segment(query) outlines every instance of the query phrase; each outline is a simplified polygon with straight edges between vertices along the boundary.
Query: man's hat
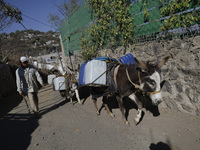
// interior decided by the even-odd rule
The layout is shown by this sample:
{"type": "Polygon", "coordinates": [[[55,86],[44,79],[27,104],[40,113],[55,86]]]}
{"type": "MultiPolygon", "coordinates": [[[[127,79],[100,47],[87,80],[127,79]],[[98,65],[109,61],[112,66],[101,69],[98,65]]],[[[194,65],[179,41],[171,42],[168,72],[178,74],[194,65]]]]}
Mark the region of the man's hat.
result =
{"type": "Polygon", "coordinates": [[[22,56],[21,58],[20,56],[20,61],[23,63],[29,60],[28,59],[28,58],[24,56],[22,56]]]}

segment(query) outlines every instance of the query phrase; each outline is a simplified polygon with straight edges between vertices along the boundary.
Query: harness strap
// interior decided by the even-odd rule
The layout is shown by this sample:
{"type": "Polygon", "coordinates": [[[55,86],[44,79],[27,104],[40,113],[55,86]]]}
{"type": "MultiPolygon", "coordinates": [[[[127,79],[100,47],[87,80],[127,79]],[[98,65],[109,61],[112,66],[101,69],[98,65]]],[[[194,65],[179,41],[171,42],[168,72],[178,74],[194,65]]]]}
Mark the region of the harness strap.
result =
{"type": "MultiPolygon", "coordinates": [[[[138,85],[132,82],[128,73],[128,71],[126,67],[126,72],[128,79],[135,87],[136,88],[140,89],[141,91],[141,87],[138,85]]],[[[140,78],[139,79],[140,81],[140,78]]]]}
{"type": "Polygon", "coordinates": [[[138,76],[140,85],[138,85],[132,82],[128,73],[128,71],[126,67],[126,72],[128,79],[135,87],[136,88],[140,90],[136,90],[135,93],[135,94],[140,91],[141,91],[143,95],[148,94],[155,94],[160,92],[160,89],[159,91],[151,92],[146,92],[142,91],[141,87],[140,86],[141,84],[140,73],[138,70],[138,76]]]}
{"type": "Polygon", "coordinates": [[[113,75],[115,77],[113,77],[116,88],[117,88],[116,75],[117,77],[118,70],[120,65],[119,65],[115,67],[113,75]]]}
{"type": "Polygon", "coordinates": [[[151,92],[145,92],[148,94],[155,94],[161,92],[160,89],[159,91],[151,92]]]}
{"type": "Polygon", "coordinates": [[[69,79],[71,82],[78,83],[78,79],[77,81],[76,78],[72,76],[71,76],[70,75],[71,74],[65,74],[64,77],[67,78],[69,76],[71,77],[69,78],[69,79]]]}

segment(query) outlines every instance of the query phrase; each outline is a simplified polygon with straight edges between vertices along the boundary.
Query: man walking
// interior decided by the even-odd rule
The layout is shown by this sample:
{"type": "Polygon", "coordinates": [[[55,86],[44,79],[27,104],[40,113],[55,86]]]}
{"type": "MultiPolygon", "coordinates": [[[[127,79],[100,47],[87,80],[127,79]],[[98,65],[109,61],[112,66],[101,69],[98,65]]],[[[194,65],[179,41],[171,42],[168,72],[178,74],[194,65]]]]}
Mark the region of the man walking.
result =
{"type": "Polygon", "coordinates": [[[44,85],[41,77],[37,70],[32,66],[28,64],[28,60],[27,57],[23,56],[21,57],[20,58],[20,66],[16,71],[16,78],[17,90],[22,97],[23,95],[23,97],[27,95],[29,99],[31,105],[32,111],[33,109],[34,114],[38,114],[39,113],[38,100],[38,92],[39,86],[38,88],[37,80],[44,88],[44,85]]]}

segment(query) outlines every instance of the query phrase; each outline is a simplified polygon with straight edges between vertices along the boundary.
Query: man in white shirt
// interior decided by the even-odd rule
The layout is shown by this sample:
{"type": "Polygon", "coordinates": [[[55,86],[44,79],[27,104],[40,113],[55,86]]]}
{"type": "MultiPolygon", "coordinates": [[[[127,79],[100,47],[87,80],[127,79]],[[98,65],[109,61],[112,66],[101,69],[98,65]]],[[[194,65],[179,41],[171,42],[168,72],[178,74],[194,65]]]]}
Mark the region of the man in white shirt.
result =
{"type": "Polygon", "coordinates": [[[38,91],[39,87],[38,86],[37,81],[44,87],[43,81],[40,75],[36,69],[32,66],[28,64],[28,58],[24,56],[23,56],[21,57],[20,58],[20,66],[16,71],[16,78],[17,90],[22,97],[23,95],[23,97],[27,95],[29,98],[29,102],[30,100],[31,107],[35,115],[39,113],[38,100],[38,91]]]}

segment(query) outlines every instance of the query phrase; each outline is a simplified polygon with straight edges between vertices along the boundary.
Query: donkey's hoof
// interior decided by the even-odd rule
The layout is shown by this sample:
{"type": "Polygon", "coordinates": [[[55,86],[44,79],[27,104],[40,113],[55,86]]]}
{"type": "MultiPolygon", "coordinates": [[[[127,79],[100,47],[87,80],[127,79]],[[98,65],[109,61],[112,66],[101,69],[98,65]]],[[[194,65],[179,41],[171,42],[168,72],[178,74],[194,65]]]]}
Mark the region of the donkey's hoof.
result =
{"type": "Polygon", "coordinates": [[[108,114],[113,118],[115,118],[115,115],[112,113],[108,114]]]}
{"type": "Polygon", "coordinates": [[[134,121],[136,125],[138,124],[140,119],[139,118],[135,118],[134,121]]]}
{"type": "Polygon", "coordinates": [[[100,114],[98,110],[96,113],[99,117],[100,114]]]}
{"type": "Polygon", "coordinates": [[[126,126],[127,125],[129,125],[131,124],[127,121],[125,121],[126,126]]]}

